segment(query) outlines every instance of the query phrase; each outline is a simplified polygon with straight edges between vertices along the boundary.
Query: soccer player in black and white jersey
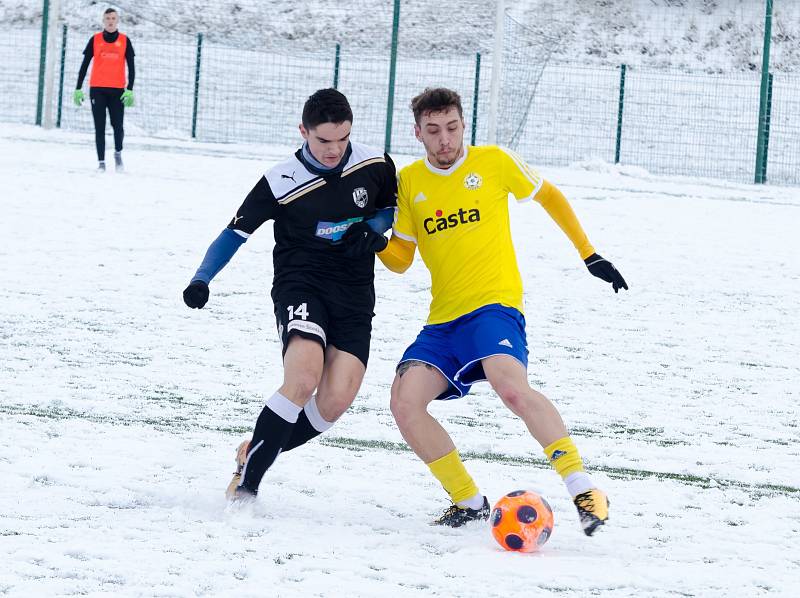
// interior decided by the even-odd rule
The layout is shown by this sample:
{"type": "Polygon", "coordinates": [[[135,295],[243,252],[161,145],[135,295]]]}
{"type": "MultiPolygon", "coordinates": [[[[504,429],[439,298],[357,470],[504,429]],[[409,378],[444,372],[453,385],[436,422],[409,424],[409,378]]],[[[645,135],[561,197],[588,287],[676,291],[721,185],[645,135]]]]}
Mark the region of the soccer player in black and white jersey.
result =
{"type": "Polygon", "coordinates": [[[297,152],[268,171],[258,180],[228,225],[209,248],[202,263],[182,296],[190,308],[202,308],[208,300],[210,282],[251,234],[269,219],[274,221],[273,279],[272,296],[279,335],[283,346],[284,383],[268,399],[255,424],[252,438],[241,443],[237,451],[237,470],[225,495],[232,501],[254,498],[262,478],[280,453],[295,448],[328,429],[351,405],[365,374],[368,358],[375,296],[373,283],[375,251],[385,247],[387,240],[381,235],[365,234],[365,225],[382,233],[390,227],[394,217],[397,189],[395,168],[390,158],[381,150],[349,141],[353,117],[347,98],[335,89],[321,89],[309,97],[303,108],[300,132],[305,142],[297,152]],[[364,222],[348,234],[351,224],[364,222]]]}

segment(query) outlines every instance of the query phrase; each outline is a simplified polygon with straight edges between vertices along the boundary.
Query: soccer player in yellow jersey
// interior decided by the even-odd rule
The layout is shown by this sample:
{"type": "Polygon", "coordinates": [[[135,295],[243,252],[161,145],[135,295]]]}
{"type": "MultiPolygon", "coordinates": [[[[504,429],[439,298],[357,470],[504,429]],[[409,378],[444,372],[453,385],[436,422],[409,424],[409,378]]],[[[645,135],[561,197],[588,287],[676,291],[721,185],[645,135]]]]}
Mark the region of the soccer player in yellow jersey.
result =
{"type": "MultiPolygon", "coordinates": [[[[596,254],[567,200],[555,186],[543,179],[515,153],[495,146],[464,147],[464,124],[460,98],[455,91],[439,88],[426,90],[412,100],[416,138],[423,143],[427,155],[399,172],[398,211],[389,243],[377,238],[373,244],[385,266],[396,272],[404,272],[412,263],[416,247],[431,273],[432,300],[427,324],[400,360],[391,392],[391,409],[403,437],[448,492],[453,503],[435,523],[457,527],[472,520],[489,518],[489,504],[465,468],[449,434],[426,410],[431,401],[458,398],[468,393],[472,383],[488,381],[506,406],[524,422],[566,484],[578,510],[583,529],[588,536],[608,520],[608,499],[584,470],[582,460],[555,406],[543,395],[530,387],[526,371],[528,354],[523,313],[523,291],[509,227],[508,195],[512,193],[519,202],[533,199],[542,205],[573,243],[592,274],[612,284],[615,291],[628,286],[613,265],[596,254]]],[[[358,223],[348,231],[346,242],[379,234],[358,223]]]]}

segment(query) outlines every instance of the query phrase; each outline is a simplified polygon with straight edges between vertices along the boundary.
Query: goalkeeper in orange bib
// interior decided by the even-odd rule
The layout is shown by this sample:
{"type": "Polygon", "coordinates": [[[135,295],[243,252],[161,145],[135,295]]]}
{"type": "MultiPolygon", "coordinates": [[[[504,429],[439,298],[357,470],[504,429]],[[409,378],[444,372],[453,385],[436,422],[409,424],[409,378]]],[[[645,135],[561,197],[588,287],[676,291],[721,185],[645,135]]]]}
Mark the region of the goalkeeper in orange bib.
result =
{"type": "MultiPolygon", "coordinates": [[[[391,392],[391,410],[403,437],[441,483],[453,503],[435,523],[456,527],[489,516],[489,503],[466,470],[448,433],[426,410],[431,401],[463,397],[478,381],[488,381],[505,405],[524,421],[532,436],[541,444],[549,461],[564,480],[576,506],[584,532],[589,536],[608,519],[608,499],[585,471],[582,460],[555,406],[543,395],[530,387],[526,373],[528,355],[523,310],[523,289],[510,233],[508,202],[509,193],[521,202],[533,199],[542,205],[573,243],[592,274],[612,284],[614,291],[628,288],[620,273],[594,250],[564,195],[552,184],[544,180],[514,152],[494,146],[465,147],[463,114],[459,95],[455,91],[439,88],[426,90],[412,100],[416,138],[424,144],[427,155],[399,172],[398,211],[390,242],[377,255],[390,270],[401,273],[411,265],[416,247],[431,273],[432,300],[427,324],[399,361],[391,392]]],[[[360,222],[350,228],[344,242],[380,234],[360,222]]]]}
{"type": "Polygon", "coordinates": [[[92,113],[95,127],[95,140],[98,159],[98,172],[105,172],[105,142],[106,110],[108,112],[114,136],[114,158],[116,171],[124,171],[122,156],[124,133],[124,109],[134,106],[133,88],[135,77],[135,54],[129,38],[118,30],[119,15],[114,8],[107,8],[103,15],[103,31],[94,34],[89,40],[83,52],[84,58],[79,70],[76,88],[73,94],[73,101],[77,106],[81,106],[86,96],[81,89],[90,63],[94,61],[90,77],[90,96],[92,113]],[[127,65],[127,84],[125,71],[127,65]]]}

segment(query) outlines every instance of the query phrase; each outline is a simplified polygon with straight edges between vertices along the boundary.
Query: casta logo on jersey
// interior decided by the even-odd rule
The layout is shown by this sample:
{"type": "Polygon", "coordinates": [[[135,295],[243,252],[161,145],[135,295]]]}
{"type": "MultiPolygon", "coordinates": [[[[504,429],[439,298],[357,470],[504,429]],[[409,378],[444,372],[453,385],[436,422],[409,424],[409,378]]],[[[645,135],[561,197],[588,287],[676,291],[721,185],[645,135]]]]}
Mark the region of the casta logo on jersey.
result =
{"type": "Polygon", "coordinates": [[[437,209],[435,213],[435,218],[431,217],[426,218],[423,222],[424,229],[430,235],[434,234],[437,232],[453,228],[460,225],[480,221],[480,211],[477,209],[472,209],[466,210],[460,207],[458,211],[445,216],[441,210],[437,209]]]}

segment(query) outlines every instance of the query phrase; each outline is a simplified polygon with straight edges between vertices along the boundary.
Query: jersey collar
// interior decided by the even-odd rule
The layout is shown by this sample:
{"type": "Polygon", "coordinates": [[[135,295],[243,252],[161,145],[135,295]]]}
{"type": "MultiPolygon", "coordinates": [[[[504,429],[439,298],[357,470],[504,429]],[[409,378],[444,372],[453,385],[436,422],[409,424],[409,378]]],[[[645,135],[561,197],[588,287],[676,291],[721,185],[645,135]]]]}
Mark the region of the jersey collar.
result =
{"type": "Polygon", "coordinates": [[[333,167],[326,167],[315,159],[308,146],[306,141],[299,151],[295,154],[306,169],[318,176],[328,176],[342,173],[352,154],[352,144],[349,143],[343,156],[339,163],[333,167]]]}
{"type": "Polygon", "coordinates": [[[427,154],[424,159],[424,163],[429,170],[435,174],[446,176],[452,174],[456,170],[464,163],[468,156],[468,146],[464,145],[464,152],[461,158],[448,168],[444,169],[437,168],[430,163],[427,154]]]}

